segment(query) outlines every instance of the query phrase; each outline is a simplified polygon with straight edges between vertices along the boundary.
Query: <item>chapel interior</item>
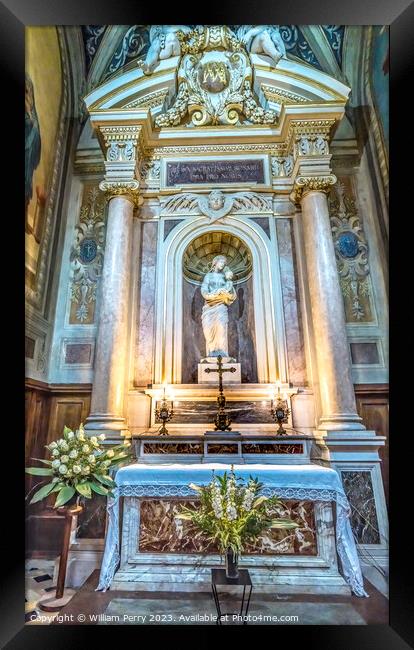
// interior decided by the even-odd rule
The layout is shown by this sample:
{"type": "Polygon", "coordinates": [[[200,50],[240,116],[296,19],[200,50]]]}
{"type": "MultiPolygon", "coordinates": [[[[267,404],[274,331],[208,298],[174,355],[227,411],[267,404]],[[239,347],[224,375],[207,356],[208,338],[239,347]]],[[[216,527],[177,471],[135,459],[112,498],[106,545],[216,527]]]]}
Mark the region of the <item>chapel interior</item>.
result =
{"type": "MultiPolygon", "coordinates": [[[[105,445],[129,440],[135,457],[136,489],[122,492],[119,529],[120,565],[103,575],[104,553],[110,553],[106,496],[86,499],[71,532],[65,587],[75,594],[61,612],[194,611],[195,602],[213,612],[209,573],[215,561],[203,558],[203,545],[177,527],[174,512],[178,502],[191,499],[182,482],[179,492],[156,491],[166,467],[197,473],[215,463],[253,471],[255,466],[287,469],[301,480],[305,466],[334,470],[351,508],[349,520],[365,588],[358,594],[344,567],[337,526],[339,505],[286,492],[288,514],[300,523],[295,535],[278,532],[262,539],[241,558],[253,580],[252,612],[296,612],[304,625],[388,623],[388,126],[389,36],[387,27],[326,25],[241,26],[237,25],[85,25],[26,27],[25,312],[26,466],[46,457],[45,445],[61,436],[64,426],[76,430],[82,422],[89,437],[105,433],[105,445]],[[153,492],[140,490],[140,468],[154,472],[153,492]],[[225,400],[221,416],[231,419],[229,427],[217,426],[219,381],[225,400]],[[273,406],[278,399],[285,407],[282,435],[273,406]],[[171,412],[160,435],[163,401],[171,412]]],[[[26,508],[26,622],[42,623],[38,600],[55,588],[64,528],[63,519],[47,498],[26,508]]],[[[26,494],[34,489],[40,478],[26,476],[26,494]]]]}

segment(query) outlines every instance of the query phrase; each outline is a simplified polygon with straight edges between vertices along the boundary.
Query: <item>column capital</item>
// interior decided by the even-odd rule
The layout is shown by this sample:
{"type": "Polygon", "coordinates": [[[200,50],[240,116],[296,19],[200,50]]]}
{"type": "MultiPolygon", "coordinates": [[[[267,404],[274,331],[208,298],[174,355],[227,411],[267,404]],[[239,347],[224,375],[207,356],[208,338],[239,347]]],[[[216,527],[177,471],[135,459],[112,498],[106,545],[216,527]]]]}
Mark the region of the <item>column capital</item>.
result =
{"type": "Polygon", "coordinates": [[[293,154],[294,160],[305,156],[325,156],[329,154],[329,147],[330,135],[336,122],[336,119],[325,119],[313,120],[298,120],[291,123],[287,139],[288,143],[288,150],[293,154]]]}
{"type": "Polygon", "coordinates": [[[140,145],[142,125],[99,125],[99,132],[100,139],[104,149],[105,159],[105,178],[98,187],[105,193],[108,200],[117,196],[123,196],[132,202],[137,206],[142,204],[143,200],[139,193],[139,182],[136,175],[137,155],[137,149],[140,145]]]}
{"type": "Polygon", "coordinates": [[[312,176],[298,176],[295,180],[293,190],[290,196],[291,200],[296,204],[300,204],[301,200],[308,192],[313,191],[328,193],[333,185],[338,181],[334,174],[326,174],[328,175],[312,176]]]}
{"type": "Polygon", "coordinates": [[[136,148],[142,149],[141,135],[142,133],[142,125],[100,125],[99,130],[100,140],[103,145],[105,157],[108,162],[136,161],[136,148]]]}
{"type": "Polygon", "coordinates": [[[143,198],[139,193],[139,182],[136,180],[128,180],[114,181],[104,180],[99,185],[99,189],[104,192],[108,201],[112,198],[119,196],[122,196],[133,202],[135,206],[140,206],[143,202],[143,198]]]}

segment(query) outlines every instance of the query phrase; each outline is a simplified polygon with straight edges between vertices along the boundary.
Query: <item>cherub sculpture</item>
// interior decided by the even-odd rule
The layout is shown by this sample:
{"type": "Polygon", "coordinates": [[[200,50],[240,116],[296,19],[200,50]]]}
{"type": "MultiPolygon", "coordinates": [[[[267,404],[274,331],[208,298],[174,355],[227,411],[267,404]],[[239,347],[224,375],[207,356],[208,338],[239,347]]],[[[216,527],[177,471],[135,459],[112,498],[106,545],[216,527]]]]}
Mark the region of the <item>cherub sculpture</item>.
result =
{"type": "Polygon", "coordinates": [[[150,29],[150,46],[142,67],[144,74],[148,75],[152,73],[161,60],[164,60],[181,54],[181,47],[178,35],[179,32],[185,34],[192,31],[191,27],[183,25],[153,25],[150,29]]]}
{"type": "Polygon", "coordinates": [[[259,54],[263,53],[269,56],[273,60],[275,67],[282,57],[286,57],[286,49],[282,38],[280,34],[279,27],[274,25],[244,25],[239,28],[237,32],[237,36],[244,44],[247,50],[252,53],[259,54]]]}
{"type": "Polygon", "coordinates": [[[198,205],[201,212],[208,217],[211,223],[215,222],[228,214],[231,210],[233,206],[234,198],[228,195],[224,195],[220,190],[214,190],[206,197],[201,195],[198,199],[198,205]]]}

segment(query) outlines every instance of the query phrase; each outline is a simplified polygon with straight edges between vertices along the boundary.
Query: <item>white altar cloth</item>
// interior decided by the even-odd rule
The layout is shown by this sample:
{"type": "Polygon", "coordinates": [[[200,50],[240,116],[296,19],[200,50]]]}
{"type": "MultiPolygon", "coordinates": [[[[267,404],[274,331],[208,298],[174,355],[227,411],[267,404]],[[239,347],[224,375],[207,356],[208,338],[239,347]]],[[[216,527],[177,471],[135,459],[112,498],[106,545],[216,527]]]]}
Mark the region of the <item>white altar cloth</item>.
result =
{"type": "MultiPolygon", "coordinates": [[[[358,596],[368,596],[363,587],[363,579],[356,547],[349,519],[351,510],[338,473],[333,469],[314,464],[308,465],[278,465],[251,464],[233,466],[237,477],[247,479],[252,476],[264,484],[262,493],[267,496],[276,495],[283,499],[293,499],[315,501],[336,501],[336,544],[344,578],[350,586],[353,593],[358,596]]],[[[218,476],[230,471],[230,465],[218,463],[208,464],[165,464],[155,465],[133,464],[120,468],[115,475],[116,486],[113,498],[108,498],[107,508],[108,520],[104,553],[97,590],[107,590],[110,586],[120,561],[119,516],[119,500],[120,496],[157,497],[195,496],[196,492],[189,487],[189,483],[204,485],[210,482],[213,470],[218,476]]]]}

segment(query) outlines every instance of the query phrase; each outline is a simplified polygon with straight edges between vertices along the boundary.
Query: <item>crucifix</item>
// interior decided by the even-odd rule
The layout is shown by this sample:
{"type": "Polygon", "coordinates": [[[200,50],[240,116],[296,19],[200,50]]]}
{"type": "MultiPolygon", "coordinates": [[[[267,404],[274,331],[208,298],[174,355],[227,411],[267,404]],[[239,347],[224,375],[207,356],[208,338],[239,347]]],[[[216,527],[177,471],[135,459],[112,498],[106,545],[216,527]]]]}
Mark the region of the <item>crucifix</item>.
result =
{"type": "Polygon", "coordinates": [[[231,430],[230,423],[231,425],[231,418],[225,414],[226,399],[223,393],[223,388],[222,377],[224,372],[236,372],[236,367],[223,368],[222,357],[220,354],[217,358],[218,369],[206,368],[204,371],[208,373],[213,372],[217,372],[219,376],[219,394],[217,398],[218,407],[218,411],[215,418],[215,431],[221,430],[222,431],[231,430]]]}

